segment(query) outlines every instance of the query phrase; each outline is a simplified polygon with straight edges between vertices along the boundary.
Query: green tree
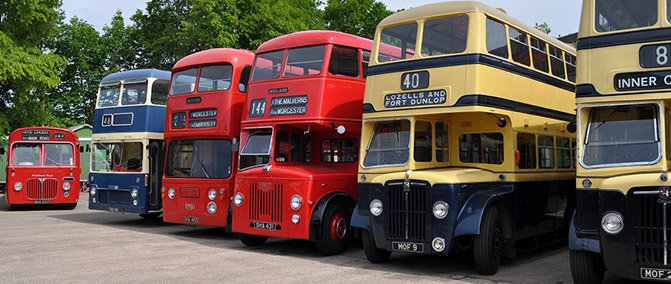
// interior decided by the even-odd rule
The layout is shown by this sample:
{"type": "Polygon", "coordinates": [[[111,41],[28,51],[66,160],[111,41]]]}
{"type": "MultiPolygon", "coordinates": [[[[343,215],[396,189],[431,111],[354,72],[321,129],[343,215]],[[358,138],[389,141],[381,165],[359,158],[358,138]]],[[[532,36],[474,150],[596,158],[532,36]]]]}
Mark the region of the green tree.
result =
{"type": "Polygon", "coordinates": [[[5,0],[0,2],[0,135],[4,136],[12,129],[24,126],[37,125],[61,125],[52,114],[53,107],[48,102],[47,92],[58,86],[60,82],[59,73],[65,62],[60,56],[52,53],[45,48],[45,44],[49,38],[57,33],[59,24],[63,17],[59,11],[61,0],[5,0]]]}
{"type": "Polygon", "coordinates": [[[254,50],[261,44],[270,39],[293,32],[308,30],[325,29],[326,27],[323,20],[323,12],[317,8],[322,2],[315,0],[269,0],[247,1],[242,0],[237,3],[240,10],[239,20],[240,19],[238,32],[239,36],[239,47],[254,50]]]}
{"type": "Polygon", "coordinates": [[[181,30],[177,33],[176,38],[185,42],[184,52],[189,52],[185,55],[198,51],[206,49],[222,47],[238,47],[238,41],[237,27],[239,11],[234,0],[192,0],[191,7],[185,17],[181,30]]]}
{"type": "Polygon", "coordinates": [[[324,10],[324,20],[328,29],[344,32],[372,39],[374,36],[377,25],[380,21],[393,13],[393,12],[387,9],[386,5],[375,0],[328,0],[327,4],[324,10]]]}
{"type": "Polygon", "coordinates": [[[123,16],[121,11],[117,11],[113,17],[111,23],[103,27],[102,43],[106,48],[107,58],[105,62],[108,68],[108,73],[136,69],[138,66],[138,42],[135,38],[136,30],[135,26],[126,26],[123,16]]]}
{"type": "Polygon", "coordinates": [[[538,30],[547,34],[550,34],[552,30],[546,22],[540,24],[536,22],[534,27],[538,30]]]}
{"type": "Polygon", "coordinates": [[[73,17],[68,24],[62,25],[59,33],[50,44],[50,48],[56,53],[67,59],[69,63],[61,73],[61,83],[51,97],[51,101],[55,104],[58,116],[63,123],[69,126],[84,123],[92,123],[98,84],[101,78],[109,73],[106,63],[108,59],[108,50],[101,37],[94,27],[83,20],[73,17]]]}

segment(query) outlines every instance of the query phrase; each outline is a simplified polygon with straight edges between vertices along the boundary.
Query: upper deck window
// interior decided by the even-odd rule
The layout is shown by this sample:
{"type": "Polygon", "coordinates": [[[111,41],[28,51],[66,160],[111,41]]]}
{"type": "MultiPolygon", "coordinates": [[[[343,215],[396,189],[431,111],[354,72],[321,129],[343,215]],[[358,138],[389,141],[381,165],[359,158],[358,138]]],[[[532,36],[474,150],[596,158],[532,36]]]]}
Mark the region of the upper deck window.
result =
{"type": "Polygon", "coordinates": [[[551,62],[551,68],[552,74],[556,76],[561,78],[565,78],[566,73],[565,70],[563,51],[553,46],[549,46],[549,51],[551,62]]]}
{"type": "Polygon", "coordinates": [[[74,152],[72,144],[56,143],[48,143],[44,145],[45,159],[45,166],[70,166],[74,165],[74,152]]]}
{"type": "Polygon", "coordinates": [[[465,15],[455,16],[446,18],[429,20],[424,23],[424,27],[421,48],[423,56],[429,56],[451,54],[464,52],[466,49],[468,30],[468,24],[469,18],[465,15]]]}
{"type": "Polygon", "coordinates": [[[525,65],[530,66],[531,62],[528,41],[527,34],[515,28],[511,28],[509,29],[512,58],[514,61],[525,65]]]}
{"type": "Polygon", "coordinates": [[[252,81],[255,81],[278,78],[280,73],[283,59],[284,55],[284,50],[278,50],[280,51],[275,51],[261,54],[257,55],[255,59],[253,72],[252,73],[252,81]]]}
{"type": "Polygon", "coordinates": [[[353,48],[344,47],[338,46],[333,46],[329,66],[329,73],[335,75],[341,75],[353,77],[359,77],[359,54],[357,49],[353,48]]]}
{"type": "Polygon", "coordinates": [[[118,84],[112,85],[104,86],[100,88],[100,94],[99,98],[98,107],[102,107],[117,106],[119,98],[120,92],[120,85],[118,84]]]}
{"type": "Polygon", "coordinates": [[[157,105],[166,105],[167,100],[167,96],[169,89],[169,81],[163,80],[157,80],[153,82],[151,92],[151,103],[157,105]]]}
{"type": "Polygon", "coordinates": [[[202,67],[198,83],[198,92],[218,91],[223,90],[227,90],[230,88],[233,69],[231,65],[225,64],[227,65],[221,65],[202,67]]]}
{"type": "MultiPolygon", "coordinates": [[[[406,59],[414,57],[416,46],[417,30],[418,28],[416,23],[412,23],[393,27],[386,28],[382,31],[380,45],[385,44],[391,47],[397,47],[400,51],[400,57],[394,56],[390,56],[379,51],[378,62],[382,62],[406,59]]],[[[377,50],[380,50],[379,46],[377,50]]]]}
{"type": "Polygon", "coordinates": [[[658,0],[640,0],[636,1],[616,0],[595,0],[596,9],[595,14],[595,28],[597,32],[606,32],[619,31],[647,27],[651,26],[657,23],[658,19],[658,0]]]}
{"type": "Polygon", "coordinates": [[[671,21],[671,1],[667,0],[667,19],[670,23],[671,21]]]}
{"type": "Polygon", "coordinates": [[[240,154],[239,163],[239,168],[242,169],[265,165],[270,162],[270,158],[272,134],[272,130],[268,129],[264,129],[253,133],[249,136],[240,154]]]}
{"type": "Polygon", "coordinates": [[[565,53],[566,69],[567,76],[569,80],[570,81],[575,83],[576,81],[576,56],[570,55],[572,54],[565,53]]]}
{"type": "Polygon", "coordinates": [[[487,49],[489,53],[504,58],[508,58],[508,44],[505,26],[501,23],[497,21],[487,18],[486,25],[486,43],[487,49]]]}
{"type": "Polygon", "coordinates": [[[321,73],[326,49],[324,45],[307,47],[289,49],[287,53],[287,58],[284,70],[283,77],[290,77],[312,75],[318,75],[321,73]]]}
{"type": "Polygon", "coordinates": [[[123,84],[122,105],[128,105],[143,104],[146,102],[147,94],[147,81],[140,83],[123,84]]]}
{"type": "Polygon", "coordinates": [[[534,37],[531,37],[532,55],[535,68],[541,71],[545,72],[549,72],[549,67],[547,49],[547,45],[545,42],[534,37]]]}
{"type": "Polygon", "coordinates": [[[585,141],[583,163],[588,166],[596,166],[611,165],[618,166],[634,164],[649,164],[658,160],[661,155],[661,146],[658,134],[658,107],[653,104],[643,104],[645,105],[615,106],[593,108],[590,113],[590,120],[585,141]]]}
{"type": "Polygon", "coordinates": [[[371,52],[369,51],[362,51],[362,72],[365,78],[367,75],[367,71],[369,64],[371,56],[371,52]]]}
{"type": "Polygon", "coordinates": [[[36,166],[40,165],[40,144],[30,143],[17,143],[13,145],[12,156],[12,165],[23,166],[36,166]]]}
{"type": "Polygon", "coordinates": [[[372,137],[363,162],[363,166],[367,167],[384,166],[398,166],[406,164],[409,160],[410,144],[410,122],[406,120],[401,120],[390,122],[380,122],[376,123],[372,137]]]}
{"type": "Polygon", "coordinates": [[[192,93],[195,88],[196,79],[198,68],[191,68],[189,69],[174,73],[172,77],[172,81],[170,89],[170,95],[175,95],[192,93]]]}

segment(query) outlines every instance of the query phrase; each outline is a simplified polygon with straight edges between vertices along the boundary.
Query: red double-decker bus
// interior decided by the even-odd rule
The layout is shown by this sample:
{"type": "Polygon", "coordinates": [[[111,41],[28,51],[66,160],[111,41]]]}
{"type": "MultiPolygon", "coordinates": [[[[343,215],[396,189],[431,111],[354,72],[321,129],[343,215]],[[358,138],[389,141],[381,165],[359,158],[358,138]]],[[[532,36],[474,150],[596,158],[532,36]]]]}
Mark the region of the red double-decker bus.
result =
{"type": "Polygon", "coordinates": [[[307,31],[286,35],[267,41],[258,48],[242,125],[239,171],[236,177],[232,228],[246,245],[261,245],[270,237],[312,240],[316,242],[318,250],[324,254],[340,254],[346,247],[350,237],[349,220],[357,199],[357,166],[366,68],[372,44],[371,40],[339,32],[325,31],[307,31]]]}
{"type": "Polygon", "coordinates": [[[9,137],[9,153],[6,171],[7,181],[6,199],[9,206],[33,204],[63,204],[70,208],[75,208],[79,199],[81,167],[80,163],[78,138],[74,132],[68,129],[49,127],[28,127],[18,129],[12,132],[9,137]]]}
{"type": "Polygon", "coordinates": [[[217,48],[194,53],[178,61],[173,68],[167,107],[165,130],[164,135],[167,147],[162,191],[164,222],[209,226],[227,226],[229,204],[232,196],[234,179],[236,174],[237,156],[236,149],[240,134],[240,123],[245,102],[249,78],[254,55],[251,51],[225,48],[217,48]]]}

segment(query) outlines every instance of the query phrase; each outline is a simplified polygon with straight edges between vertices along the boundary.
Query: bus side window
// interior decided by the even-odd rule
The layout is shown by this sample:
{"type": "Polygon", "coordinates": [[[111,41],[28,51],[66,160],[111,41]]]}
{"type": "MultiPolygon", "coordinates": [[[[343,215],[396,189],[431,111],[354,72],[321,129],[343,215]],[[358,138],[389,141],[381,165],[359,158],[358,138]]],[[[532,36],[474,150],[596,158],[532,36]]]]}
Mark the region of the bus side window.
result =
{"type": "Polygon", "coordinates": [[[549,70],[548,62],[547,45],[546,43],[536,38],[532,37],[531,36],[532,56],[533,62],[535,68],[539,70],[547,73],[549,70]]]}
{"type": "Polygon", "coordinates": [[[443,122],[436,122],[435,126],[436,136],[436,162],[449,162],[449,138],[448,125],[443,122]]]}
{"type": "Polygon", "coordinates": [[[371,56],[371,52],[366,50],[365,50],[363,51],[362,52],[362,73],[364,78],[368,77],[367,76],[367,71],[369,63],[371,56]]]}
{"type": "Polygon", "coordinates": [[[575,147],[577,146],[576,141],[575,139],[571,139],[571,157],[572,161],[571,165],[573,169],[574,168],[576,167],[577,160],[576,162],[577,157],[577,153],[578,149],[575,147]]]}
{"type": "Polygon", "coordinates": [[[571,141],[567,138],[558,138],[557,143],[557,167],[563,169],[567,169],[571,168],[571,141]]]}
{"type": "Polygon", "coordinates": [[[79,146],[79,151],[80,153],[84,153],[85,149],[84,146],[79,146]]]}
{"type": "Polygon", "coordinates": [[[238,88],[240,92],[246,92],[247,87],[250,77],[251,70],[251,66],[245,66],[242,71],[239,79],[239,83],[238,88]]]}
{"type": "Polygon", "coordinates": [[[550,51],[551,65],[552,74],[560,78],[565,79],[565,68],[563,58],[563,51],[553,46],[550,46],[549,51],[550,51]]]}
{"type": "Polygon", "coordinates": [[[576,57],[567,53],[565,53],[566,71],[569,82],[570,81],[574,83],[576,82],[576,57]]]}
{"type": "Polygon", "coordinates": [[[506,34],[506,30],[505,25],[501,23],[487,17],[486,34],[486,43],[487,49],[490,54],[504,58],[508,59],[508,43],[506,34]]]}
{"type": "Polygon", "coordinates": [[[414,160],[417,162],[432,162],[432,126],[431,122],[421,121],[417,121],[415,126],[414,155],[414,160]]]}
{"type": "Polygon", "coordinates": [[[167,100],[167,96],[170,88],[169,83],[168,81],[164,80],[157,80],[152,83],[151,97],[151,103],[155,105],[166,105],[167,100]]]}
{"type": "Polygon", "coordinates": [[[328,70],[330,74],[335,75],[341,75],[353,77],[359,77],[359,57],[358,50],[352,48],[337,46],[333,46],[328,70]]]}
{"type": "Polygon", "coordinates": [[[521,31],[514,28],[510,27],[509,31],[510,35],[510,42],[511,48],[512,58],[515,62],[530,66],[531,62],[528,41],[527,35],[521,31]]]}
{"type": "Polygon", "coordinates": [[[535,135],[533,134],[518,133],[517,138],[517,150],[519,154],[518,169],[536,169],[536,154],[535,135]]]}
{"type": "Polygon", "coordinates": [[[538,136],[538,153],[540,164],[540,169],[550,169],[554,168],[554,138],[549,136],[538,136]]]}

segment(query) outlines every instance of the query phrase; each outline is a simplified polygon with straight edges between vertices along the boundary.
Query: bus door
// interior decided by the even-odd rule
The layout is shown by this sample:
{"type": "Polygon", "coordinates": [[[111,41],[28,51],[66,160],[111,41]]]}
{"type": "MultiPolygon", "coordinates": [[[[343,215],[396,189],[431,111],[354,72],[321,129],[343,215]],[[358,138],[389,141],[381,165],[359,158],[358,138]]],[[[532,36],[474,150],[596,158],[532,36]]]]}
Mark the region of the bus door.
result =
{"type": "Polygon", "coordinates": [[[150,163],[149,168],[149,203],[151,208],[157,209],[161,208],[161,204],[160,191],[162,185],[161,181],[163,169],[164,149],[165,145],[164,141],[158,140],[151,140],[149,146],[149,159],[150,163]]]}

